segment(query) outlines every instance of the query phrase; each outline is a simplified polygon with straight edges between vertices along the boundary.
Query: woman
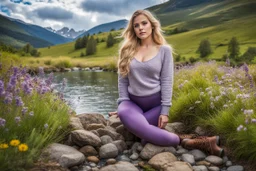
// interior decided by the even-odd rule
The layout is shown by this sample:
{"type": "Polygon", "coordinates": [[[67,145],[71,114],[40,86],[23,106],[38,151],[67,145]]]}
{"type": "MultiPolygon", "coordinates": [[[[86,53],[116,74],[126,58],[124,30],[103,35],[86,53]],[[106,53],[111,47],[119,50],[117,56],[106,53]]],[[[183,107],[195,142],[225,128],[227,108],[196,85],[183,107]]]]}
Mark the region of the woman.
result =
{"type": "MultiPolygon", "coordinates": [[[[137,10],[133,15],[122,35],[124,40],[119,51],[118,72],[118,86],[119,90],[118,107],[118,112],[110,112],[110,116],[117,114],[125,127],[131,132],[142,139],[143,144],[149,142],[156,145],[165,146],[176,146],[180,144],[184,137],[169,132],[163,129],[168,122],[169,109],[171,105],[172,90],[173,84],[173,75],[174,69],[173,65],[172,48],[167,43],[162,34],[160,22],[147,10],[137,10]]],[[[194,148],[198,146],[197,141],[206,143],[209,146],[213,146],[214,150],[209,150],[214,154],[222,154],[224,151],[217,146],[218,137],[214,137],[208,138],[204,137],[196,140],[186,139],[182,141],[182,145],[188,148],[194,148]]],[[[185,138],[193,138],[191,137],[185,136],[185,138]]]]}

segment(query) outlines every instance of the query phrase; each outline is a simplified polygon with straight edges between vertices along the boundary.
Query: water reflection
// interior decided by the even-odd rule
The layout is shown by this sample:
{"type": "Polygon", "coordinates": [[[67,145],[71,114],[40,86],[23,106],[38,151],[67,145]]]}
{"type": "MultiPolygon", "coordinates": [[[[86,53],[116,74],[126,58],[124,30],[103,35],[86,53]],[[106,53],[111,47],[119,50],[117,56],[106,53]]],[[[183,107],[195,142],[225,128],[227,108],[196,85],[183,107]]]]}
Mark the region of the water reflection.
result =
{"type": "Polygon", "coordinates": [[[107,116],[107,112],[114,111],[117,109],[116,101],[118,97],[117,74],[112,72],[100,72],[78,71],[73,72],[69,72],[55,73],[55,83],[54,87],[58,90],[60,90],[63,78],[67,78],[67,85],[64,91],[64,97],[70,104],[71,108],[75,110],[77,114],[95,112],[97,112],[107,116]]]}

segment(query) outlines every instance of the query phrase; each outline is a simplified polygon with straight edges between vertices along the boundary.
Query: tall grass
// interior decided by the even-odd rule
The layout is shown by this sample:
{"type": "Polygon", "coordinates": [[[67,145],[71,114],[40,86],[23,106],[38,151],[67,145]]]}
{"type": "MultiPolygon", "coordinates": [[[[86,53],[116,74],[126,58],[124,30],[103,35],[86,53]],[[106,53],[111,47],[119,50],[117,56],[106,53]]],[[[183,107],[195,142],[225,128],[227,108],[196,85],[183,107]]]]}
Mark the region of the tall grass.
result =
{"type": "Polygon", "coordinates": [[[40,69],[40,75],[32,78],[26,71],[26,67],[15,67],[13,66],[6,69],[7,64],[4,64],[5,69],[0,69],[1,78],[0,79],[0,106],[1,110],[0,115],[0,171],[9,170],[25,170],[34,164],[33,163],[38,157],[44,147],[53,142],[57,142],[63,139],[68,132],[69,114],[69,109],[60,95],[52,93],[51,84],[54,76],[51,73],[48,78],[44,74],[42,69],[40,69]]]}
{"type": "Polygon", "coordinates": [[[173,101],[173,105],[170,112],[170,119],[173,121],[182,121],[187,124],[187,130],[193,129],[197,126],[201,126],[207,129],[209,134],[218,134],[223,136],[226,141],[228,146],[233,149],[234,152],[237,157],[242,157],[252,161],[256,159],[256,149],[253,145],[256,141],[256,116],[255,112],[256,108],[255,103],[256,99],[255,76],[256,75],[255,70],[256,66],[254,65],[248,67],[245,63],[241,68],[234,68],[226,66],[220,66],[213,62],[207,63],[198,63],[193,66],[186,67],[176,72],[175,79],[173,101]]]}

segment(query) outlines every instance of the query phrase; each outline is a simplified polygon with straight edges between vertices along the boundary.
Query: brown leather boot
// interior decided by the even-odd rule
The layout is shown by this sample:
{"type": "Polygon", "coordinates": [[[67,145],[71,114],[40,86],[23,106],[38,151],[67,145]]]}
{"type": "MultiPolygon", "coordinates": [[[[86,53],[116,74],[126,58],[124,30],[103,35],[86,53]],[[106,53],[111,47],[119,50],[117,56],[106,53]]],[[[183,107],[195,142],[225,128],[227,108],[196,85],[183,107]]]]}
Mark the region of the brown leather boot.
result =
{"type": "Polygon", "coordinates": [[[197,137],[199,135],[195,134],[176,134],[179,136],[180,140],[181,141],[185,139],[192,139],[197,137]]]}
{"type": "Polygon", "coordinates": [[[224,154],[224,150],[217,145],[216,143],[219,138],[218,136],[215,136],[211,137],[198,138],[192,139],[186,139],[182,140],[181,144],[184,148],[191,149],[199,149],[204,151],[210,154],[222,157],[224,154]]]}

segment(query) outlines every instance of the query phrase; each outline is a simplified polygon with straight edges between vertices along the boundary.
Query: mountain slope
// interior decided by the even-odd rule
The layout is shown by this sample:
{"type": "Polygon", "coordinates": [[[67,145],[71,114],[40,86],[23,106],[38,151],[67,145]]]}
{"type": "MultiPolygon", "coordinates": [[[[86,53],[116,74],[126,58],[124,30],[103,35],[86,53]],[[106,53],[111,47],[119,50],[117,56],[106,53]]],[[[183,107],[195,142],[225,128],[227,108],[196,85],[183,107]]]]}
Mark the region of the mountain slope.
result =
{"type": "Polygon", "coordinates": [[[76,39],[80,37],[83,37],[85,35],[90,34],[90,35],[99,33],[100,32],[109,32],[111,29],[118,30],[122,28],[125,28],[128,22],[127,20],[120,20],[112,22],[99,25],[90,29],[77,37],[76,39]]]}
{"type": "Polygon", "coordinates": [[[39,26],[28,24],[19,20],[14,19],[0,15],[0,24],[1,22],[0,31],[0,41],[4,42],[5,44],[9,44],[18,47],[24,46],[27,43],[29,43],[35,47],[44,47],[52,45],[60,44],[69,42],[73,39],[69,39],[61,36],[57,34],[51,32],[39,26]]]}

